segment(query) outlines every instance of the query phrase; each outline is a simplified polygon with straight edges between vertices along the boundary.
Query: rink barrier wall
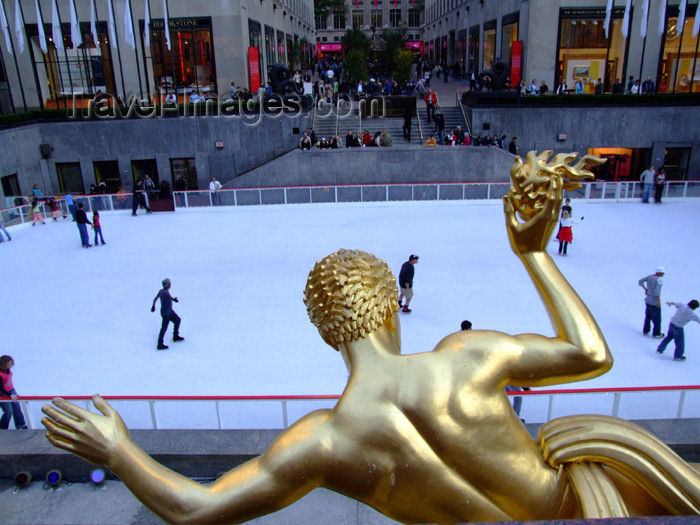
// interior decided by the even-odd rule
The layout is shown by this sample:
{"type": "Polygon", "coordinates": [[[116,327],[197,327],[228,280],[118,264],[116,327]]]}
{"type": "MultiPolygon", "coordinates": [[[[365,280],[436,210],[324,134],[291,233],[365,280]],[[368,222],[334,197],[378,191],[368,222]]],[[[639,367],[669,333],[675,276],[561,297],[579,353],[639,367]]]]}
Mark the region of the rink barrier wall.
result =
{"type": "MultiPolygon", "coordinates": [[[[311,411],[323,408],[333,408],[340,395],[271,395],[267,396],[103,396],[121,413],[128,427],[151,430],[194,428],[219,429],[285,429],[311,411]],[[187,418],[182,417],[182,409],[186,405],[189,409],[187,418]],[[193,402],[199,405],[195,411],[191,410],[193,402]],[[191,419],[193,411],[200,419],[191,419]]],[[[561,416],[580,414],[596,414],[633,419],[675,419],[700,418],[700,385],[679,386],[626,387],[597,389],[567,389],[506,392],[508,396],[524,398],[521,416],[530,423],[544,423],[561,416]],[[655,396],[657,412],[651,415],[649,396],[655,396]]],[[[54,398],[42,396],[19,396],[29,429],[41,428],[41,407],[54,398]]],[[[90,396],[64,396],[64,398],[94,412],[90,396]]]]}
{"type": "MultiPolygon", "coordinates": [[[[174,210],[220,206],[243,206],[297,204],[432,201],[495,200],[507,195],[510,188],[510,182],[475,182],[469,183],[372,184],[367,185],[270,187],[231,189],[224,189],[217,192],[206,190],[191,190],[183,192],[173,192],[172,198],[174,210]]],[[[597,182],[582,182],[582,188],[568,192],[567,196],[575,199],[622,202],[642,199],[643,185],[640,181],[597,182]]],[[[132,193],[99,195],[73,195],[75,206],[82,202],[88,215],[95,209],[102,211],[131,211],[133,200],[132,193]]],[[[14,200],[19,200],[23,203],[0,211],[7,227],[32,222],[31,200],[33,196],[8,198],[14,200]]],[[[700,198],[700,181],[667,181],[661,198],[700,198]]],[[[41,196],[42,214],[45,219],[51,219],[51,213],[45,201],[50,196],[41,196]]],[[[64,214],[68,214],[67,206],[61,194],[54,198],[64,214]]]]}

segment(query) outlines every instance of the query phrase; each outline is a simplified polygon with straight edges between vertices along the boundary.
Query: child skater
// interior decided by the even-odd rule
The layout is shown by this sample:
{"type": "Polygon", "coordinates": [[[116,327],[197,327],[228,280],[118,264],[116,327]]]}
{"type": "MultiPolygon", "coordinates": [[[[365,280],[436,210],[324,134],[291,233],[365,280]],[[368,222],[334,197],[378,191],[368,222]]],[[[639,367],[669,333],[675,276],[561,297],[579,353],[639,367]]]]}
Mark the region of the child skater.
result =
{"type": "MultiPolygon", "coordinates": [[[[578,224],[579,222],[571,218],[570,212],[564,211],[562,214],[560,223],[561,227],[557,235],[557,239],[560,241],[559,246],[559,255],[567,256],[567,250],[568,244],[572,242],[573,238],[572,229],[572,224],[578,224]]],[[[582,216],[580,220],[584,220],[582,216]]]]}
{"type": "Polygon", "coordinates": [[[99,214],[98,210],[95,209],[93,212],[93,228],[95,236],[94,241],[94,245],[97,246],[98,244],[98,233],[101,240],[101,244],[104,245],[106,244],[103,237],[101,229],[99,214]]]}
{"type": "Polygon", "coordinates": [[[47,205],[48,205],[52,213],[52,217],[55,222],[58,218],[62,216],[64,220],[67,217],[58,206],[58,205],[55,199],[52,197],[47,201],[47,205]]]}
{"type": "Polygon", "coordinates": [[[45,224],[45,222],[41,212],[41,204],[36,197],[32,201],[33,222],[32,226],[35,226],[39,221],[41,224],[45,224]]]}

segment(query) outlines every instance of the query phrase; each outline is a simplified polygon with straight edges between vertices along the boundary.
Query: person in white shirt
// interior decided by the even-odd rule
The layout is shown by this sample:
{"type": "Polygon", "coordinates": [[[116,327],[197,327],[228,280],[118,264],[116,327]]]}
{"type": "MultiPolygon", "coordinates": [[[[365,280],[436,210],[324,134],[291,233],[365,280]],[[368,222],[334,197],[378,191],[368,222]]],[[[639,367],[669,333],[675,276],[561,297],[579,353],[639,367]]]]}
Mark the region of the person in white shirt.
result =
{"type": "Polygon", "coordinates": [[[219,199],[219,192],[222,188],[220,182],[214,177],[210,181],[209,189],[211,193],[212,201],[212,205],[216,206],[220,204],[219,199]]]}
{"type": "Polygon", "coordinates": [[[667,335],[661,342],[655,352],[661,356],[671,340],[675,340],[675,346],[674,361],[682,361],[686,360],[684,353],[684,326],[692,320],[700,324],[700,318],[694,312],[700,304],[697,300],[693,299],[687,305],[679,302],[667,302],[667,306],[675,306],[677,310],[670,322],[667,335]]]}

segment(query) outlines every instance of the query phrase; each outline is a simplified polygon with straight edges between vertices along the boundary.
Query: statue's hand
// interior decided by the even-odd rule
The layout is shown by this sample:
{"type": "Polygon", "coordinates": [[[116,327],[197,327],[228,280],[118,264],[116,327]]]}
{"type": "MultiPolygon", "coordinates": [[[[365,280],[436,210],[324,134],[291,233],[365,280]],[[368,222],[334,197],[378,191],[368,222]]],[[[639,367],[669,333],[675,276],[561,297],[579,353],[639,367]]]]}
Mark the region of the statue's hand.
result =
{"type": "Polygon", "coordinates": [[[115,457],[118,444],[122,441],[130,439],[129,431],[119,414],[105,401],[98,395],[93,395],[93,403],[103,416],[85,410],[61,398],[56,398],[52,400],[54,406],[48,405],[42,406],[42,412],[48,416],[42,419],[42,423],[48,431],[47,438],[53,445],[77,455],[90,462],[102,466],[110,467],[110,460],[115,457]]]}
{"type": "Polygon", "coordinates": [[[518,254],[522,254],[540,251],[545,251],[552,233],[558,222],[558,214],[563,194],[563,188],[559,177],[552,177],[546,198],[543,202],[542,207],[534,216],[521,222],[515,210],[519,204],[515,202],[512,194],[504,195],[504,208],[507,229],[512,249],[518,254]]]}

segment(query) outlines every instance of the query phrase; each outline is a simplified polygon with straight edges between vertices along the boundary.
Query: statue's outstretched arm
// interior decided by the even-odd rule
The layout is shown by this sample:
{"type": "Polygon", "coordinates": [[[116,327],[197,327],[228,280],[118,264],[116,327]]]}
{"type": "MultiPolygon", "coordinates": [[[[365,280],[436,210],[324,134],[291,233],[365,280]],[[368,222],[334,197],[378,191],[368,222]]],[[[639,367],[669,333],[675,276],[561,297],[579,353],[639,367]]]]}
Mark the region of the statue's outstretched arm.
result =
{"type": "Polygon", "coordinates": [[[157,463],[131,440],[128,429],[117,412],[99,396],[95,395],[92,402],[103,415],[94,414],[60,398],[52,400],[55,407],[47,405],[41,410],[47,415],[41,421],[48,431],[47,438],[53,445],[113,471],[138,498],[142,503],[167,522],[176,523],[239,523],[277,510],[295,501],[321,484],[326,460],[323,449],[314,438],[326,417],[321,411],[308,415],[282,434],[264,455],[254,459],[229,472],[210,485],[202,485],[176,473],[157,463]]]}
{"type": "Polygon", "coordinates": [[[525,334],[515,337],[516,342],[509,355],[517,357],[509,360],[506,372],[512,384],[523,386],[541,386],[588,379],[604,374],[612,365],[612,357],[600,329],[589,310],[559,270],[546,250],[552,233],[557,223],[562,196],[563,184],[559,177],[553,176],[549,182],[545,198],[540,201],[539,211],[528,217],[517,216],[515,210],[519,204],[512,194],[504,197],[504,208],[508,233],[512,249],[524,264],[538,291],[550,318],[556,337],[549,338],[532,334],[525,334]]]}

